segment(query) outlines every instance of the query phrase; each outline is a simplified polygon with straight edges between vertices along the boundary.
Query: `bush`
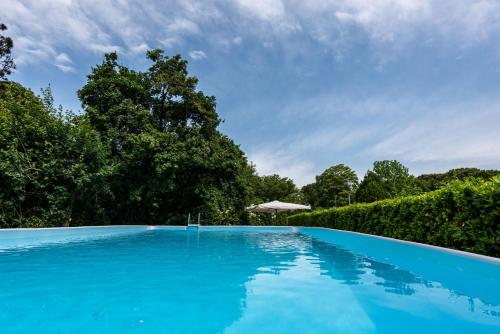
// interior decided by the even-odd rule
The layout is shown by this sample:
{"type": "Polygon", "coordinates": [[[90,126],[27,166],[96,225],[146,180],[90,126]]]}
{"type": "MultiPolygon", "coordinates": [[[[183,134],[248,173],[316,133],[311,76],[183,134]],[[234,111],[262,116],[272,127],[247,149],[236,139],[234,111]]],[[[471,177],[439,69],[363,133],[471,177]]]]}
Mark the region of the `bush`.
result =
{"type": "Polygon", "coordinates": [[[500,257],[500,176],[488,182],[479,180],[460,181],[454,182],[438,190],[424,194],[385,200],[366,204],[357,204],[336,208],[326,209],[294,215],[288,218],[288,224],[292,226],[308,226],[323,227],[360,232],[429,244],[500,257]]]}

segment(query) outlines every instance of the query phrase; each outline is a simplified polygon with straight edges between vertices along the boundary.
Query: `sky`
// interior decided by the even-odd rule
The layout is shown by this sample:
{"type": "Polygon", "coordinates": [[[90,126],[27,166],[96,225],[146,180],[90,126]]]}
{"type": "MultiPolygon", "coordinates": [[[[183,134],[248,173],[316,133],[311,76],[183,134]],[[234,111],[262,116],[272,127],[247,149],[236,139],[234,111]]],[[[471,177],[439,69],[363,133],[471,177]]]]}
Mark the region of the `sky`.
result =
{"type": "Polygon", "coordinates": [[[238,143],[261,175],[274,174],[290,177],[300,186],[314,181],[314,177],[333,164],[345,163],[362,177],[375,160],[394,159],[401,161],[414,175],[444,171],[457,167],[500,168],[500,0],[237,0],[231,1],[153,0],[2,0],[0,20],[8,25],[7,34],[14,38],[14,53],[17,69],[11,79],[22,83],[37,92],[50,83],[57,103],[75,111],[82,110],[75,93],[85,82],[91,68],[102,61],[104,52],[117,51],[122,63],[136,69],[146,69],[149,64],[145,57],[145,50],[162,47],[168,55],[180,54],[189,60],[189,72],[200,79],[199,89],[217,98],[217,110],[224,122],[220,129],[238,143]]]}

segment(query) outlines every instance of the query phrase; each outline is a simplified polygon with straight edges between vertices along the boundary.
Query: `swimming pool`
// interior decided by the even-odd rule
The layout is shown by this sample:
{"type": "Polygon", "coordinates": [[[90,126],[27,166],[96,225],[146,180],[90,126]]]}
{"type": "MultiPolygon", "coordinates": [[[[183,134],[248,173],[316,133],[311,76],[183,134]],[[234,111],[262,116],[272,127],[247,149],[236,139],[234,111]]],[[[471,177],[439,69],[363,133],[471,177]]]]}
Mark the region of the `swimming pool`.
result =
{"type": "Polygon", "coordinates": [[[478,257],[353,233],[316,228],[205,227],[189,230],[178,227],[113,227],[0,231],[0,333],[21,333],[276,333],[500,333],[500,261],[491,258],[478,257]]]}

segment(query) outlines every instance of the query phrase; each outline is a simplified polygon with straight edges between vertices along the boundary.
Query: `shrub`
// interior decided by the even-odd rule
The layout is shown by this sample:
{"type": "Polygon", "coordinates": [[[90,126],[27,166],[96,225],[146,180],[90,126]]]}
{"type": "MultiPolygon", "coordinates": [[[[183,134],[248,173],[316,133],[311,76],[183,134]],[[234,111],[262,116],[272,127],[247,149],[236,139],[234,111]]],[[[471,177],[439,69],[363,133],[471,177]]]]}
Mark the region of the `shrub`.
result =
{"type": "Polygon", "coordinates": [[[310,226],[325,227],[359,232],[418,242],[500,257],[500,177],[496,177],[488,182],[479,180],[457,181],[435,191],[418,195],[396,198],[365,204],[356,204],[348,206],[319,210],[295,215],[288,217],[288,224],[294,226],[310,226]]]}

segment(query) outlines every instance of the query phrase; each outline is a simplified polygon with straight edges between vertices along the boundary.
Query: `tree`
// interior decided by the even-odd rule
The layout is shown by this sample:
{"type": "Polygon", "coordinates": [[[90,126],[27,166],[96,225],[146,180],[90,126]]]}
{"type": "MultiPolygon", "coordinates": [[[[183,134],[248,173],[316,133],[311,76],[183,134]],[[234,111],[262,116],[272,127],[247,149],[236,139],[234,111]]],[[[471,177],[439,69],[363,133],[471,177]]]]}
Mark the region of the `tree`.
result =
{"type": "Polygon", "coordinates": [[[106,54],[102,63],[93,68],[85,85],[77,92],[85,112],[79,115],[64,111],[62,107],[56,108],[50,88],[42,90],[42,97],[37,97],[29,90],[14,82],[4,83],[0,95],[0,226],[56,226],[64,224],[150,224],[185,223],[186,213],[202,213],[205,224],[240,223],[248,217],[245,210],[249,198],[253,172],[240,148],[229,138],[217,130],[220,121],[216,109],[215,97],[206,95],[196,88],[198,79],[188,75],[187,62],[179,56],[166,57],[161,50],[152,50],[147,55],[153,64],[146,71],[136,71],[120,64],[116,53],[106,54]]]}
{"type": "Polygon", "coordinates": [[[383,181],[381,177],[374,172],[369,170],[365,175],[358,188],[355,194],[355,198],[357,202],[362,202],[367,203],[391,197],[391,193],[390,193],[388,188],[383,181]]]}
{"type": "Polygon", "coordinates": [[[373,169],[368,171],[359,186],[356,192],[356,200],[359,202],[371,202],[382,199],[414,194],[418,192],[414,178],[406,167],[396,160],[374,161],[373,169]]]}
{"type": "Polygon", "coordinates": [[[149,85],[149,93],[152,98],[152,117],[157,128],[161,131],[167,129],[173,129],[180,132],[187,127],[192,127],[200,129],[206,136],[214,132],[220,121],[215,110],[215,97],[205,95],[200,91],[196,91],[198,80],[196,77],[188,76],[187,65],[187,61],[183,59],[178,55],[171,57],[165,56],[162,50],[157,49],[147,52],[147,56],[154,64],[148,69],[147,78],[149,85]]]}
{"type": "MultiPolygon", "coordinates": [[[[4,36],[0,34],[0,80],[5,80],[6,76],[11,74],[11,70],[15,69],[15,65],[11,56],[11,51],[13,47],[13,40],[9,37],[4,36]]],[[[7,30],[7,26],[0,22],[0,31],[4,31],[7,30]]]]}
{"type": "Polygon", "coordinates": [[[353,195],[358,185],[358,179],[356,173],[349,167],[343,164],[339,164],[328,168],[320,175],[316,177],[316,182],[310,185],[306,185],[302,189],[306,199],[313,207],[325,207],[341,206],[349,204],[353,199],[353,195]]]}
{"type": "Polygon", "coordinates": [[[110,184],[113,200],[107,204],[113,222],[158,224],[179,222],[188,213],[202,212],[206,222],[218,223],[225,222],[237,223],[245,214],[244,209],[247,202],[247,181],[244,176],[248,167],[246,159],[241,151],[233,141],[219,132],[217,128],[220,121],[215,109],[215,98],[197,90],[197,78],[188,75],[187,62],[178,55],[173,57],[164,56],[162,50],[152,50],[146,54],[153,63],[146,72],[134,71],[118,63],[117,53],[107,54],[103,62],[92,70],[85,85],[78,93],[86,112],[85,116],[90,126],[94,128],[111,147],[111,155],[114,173],[111,177],[110,184]]]}
{"type": "Polygon", "coordinates": [[[316,183],[312,183],[306,185],[301,188],[301,192],[303,196],[306,203],[311,205],[314,209],[315,208],[318,201],[319,194],[316,185],[316,183]]]}
{"type": "Polygon", "coordinates": [[[16,83],[8,82],[0,98],[0,226],[5,227],[34,226],[58,226],[77,217],[76,221],[82,221],[81,215],[85,216],[85,222],[97,217],[95,206],[91,205],[94,198],[93,193],[104,164],[103,153],[97,133],[77,125],[74,119],[65,120],[53,106],[53,101],[50,89],[43,91],[44,95],[43,99],[38,98],[29,90],[16,83]]]}
{"type": "Polygon", "coordinates": [[[446,185],[452,181],[457,180],[463,180],[472,178],[476,178],[484,180],[488,180],[495,176],[500,174],[500,171],[496,170],[483,170],[476,168],[459,168],[455,169],[452,169],[445,173],[425,174],[421,175],[416,178],[417,183],[419,187],[423,192],[432,191],[446,185]]]}
{"type": "Polygon", "coordinates": [[[267,202],[275,200],[286,201],[295,201],[300,200],[298,194],[298,190],[296,186],[292,180],[286,177],[281,177],[276,174],[271,175],[263,176],[257,176],[255,180],[254,189],[255,202],[267,202]]]}

